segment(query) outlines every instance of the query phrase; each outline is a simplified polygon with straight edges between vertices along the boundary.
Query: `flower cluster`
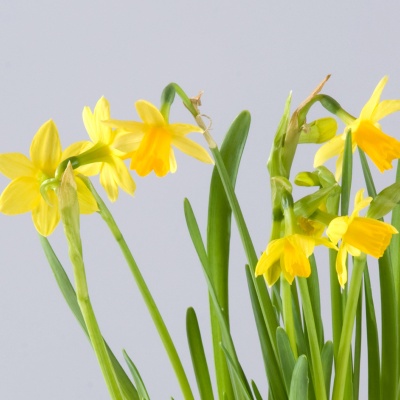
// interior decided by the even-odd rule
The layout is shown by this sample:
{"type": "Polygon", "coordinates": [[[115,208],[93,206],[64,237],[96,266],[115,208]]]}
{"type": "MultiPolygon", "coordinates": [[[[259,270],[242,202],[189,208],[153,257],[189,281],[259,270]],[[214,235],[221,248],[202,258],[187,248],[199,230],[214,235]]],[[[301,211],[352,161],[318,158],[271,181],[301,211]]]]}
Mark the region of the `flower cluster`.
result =
{"type": "MultiPolygon", "coordinates": [[[[300,221],[303,216],[299,215],[297,223],[285,221],[282,237],[272,239],[260,258],[256,267],[256,276],[263,275],[269,286],[273,285],[281,275],[291,284],[295,276],[308,277],[311,272],[309,257],[313,254],[315,246],[321,244],[337,250],[336,267],[339,282],[342,288],[347,281],[347,259],[348,253],[355,257],[367,254],[380,259],[390,243],[392,235],[399,232],[391,225],[372,218],[358,216],[360,211],[371,203],[372,197],[363,198],[363,190],[359,190],[355,197],[353,213],[349,216],[337,216],[331,215],[326,226],[326,233],[329,239],[320,237],[303,230],[300,221]]],[[[339,107],[335,113],[347,124],[343,133],[332,138],[315,153],[314,167],[319,167],[332,157],[337,156],[335,179],[339,180],[342,174],[345,145],[347,135],[351,135],[351,141],[352,153],[358,146],[366,153],[381,172],[392,168],[392,160],[400,158],[400,141],[382,132],[378,121],[388,115],[395,112],[400,111],[400,100],[391,100],[379,101],[382,91],[387,82],[386,76],[379,83],[371,97],[363,108],[359,117],[355,118],[339,107]]],[[[310,98],[310,101],[322,99],[316,90],[310,98]]],[[[321,131],[314,143],[320,143],[320,137],[329,137],[325,132],[321,131]]],[[[313,180],[311,173],[301,173],[303,179],[313,180]]],[[[326,210],[326,202],[321,202],[318,207],[326,210]]],[[[315,213],[316,222],[320,213],[315,213]]],[[[281,151],[285,152],[284,142],[281,151]]],[[[273,195],[275,200],[280,196],[273,195]]],[[[311,140],[303,140],[304,143],[311,140]]],[[[283,209],[283,213],[288,212],[283,209]]]]}
{"type": "Polygon", "coordinates": [[[212,159],[205,149],[185,136],[192,132],[204,132],[198,126],[180,123],[170,123],[153,104],[143,100],[136,102],[136,109],[141,121],[120,121],[111,119],[109,102],[103,97],[96,103],[93,113],[89,107],[83,108],[83,122],[91,141],[76,142],[62,152],[58,129],[51,119],[41,126],[32,141],[30,149],[30,159],[20,153],[8,153],[0,154],[0,173],[11,179],[10,183],[4,190],[0,197],[0,211],[7,215],[13,215],[31,212],[34,225],[41,235],[48,236],[53,232],[60,219],[60,214],[56,190],[60,178],[69,161],[74,167],[80,213],[87,214],[97,211],[97,204],[92,194],[79,177],[79,174],[90,176],[99,174],[101,183],[111,201],[117,200],[119,188],[133,196],[136,186],[124,162],[126,158],[131,158],[130,169],[136,171],[139,176],[145,176],[154,171],[157,176],[162,177],[169,172],[174,173],[177,169],[173,146],[205,163],[213,163],[212,159]]]}

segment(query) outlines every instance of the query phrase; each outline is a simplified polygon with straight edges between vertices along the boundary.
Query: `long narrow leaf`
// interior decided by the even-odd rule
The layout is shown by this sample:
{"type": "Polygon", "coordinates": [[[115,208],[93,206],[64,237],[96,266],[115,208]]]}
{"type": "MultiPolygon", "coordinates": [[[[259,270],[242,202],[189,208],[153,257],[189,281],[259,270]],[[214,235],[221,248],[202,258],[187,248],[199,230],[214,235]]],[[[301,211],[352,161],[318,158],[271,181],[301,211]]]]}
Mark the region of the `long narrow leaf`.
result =
{"type": "Polygon", "coordinates": [[[197,318],[196,314],[193,308],[188,308],[186,316],[186,327],[189,346],[192,362],[201,399],[204,400],[213,400],[214,398],[212,386],[202,340],[197,318]]]}
{"type": "MultiPolygon", "coordinates": [[[[224,309],[228,325],[229,323],[229,308],[228,287],[229,253],[231,230],[231,219],[232,211],[226,196],[218,171],[215,167],[211,179],[208,212],[207,239],[207,251],[209,263],[209,275],[212,280],[220,306],[224,309]]],[[[244,111],[235,119],[228,131],[221,147],[221,155],[233,186],[235,185],[240,161],[249,131],[251,118],[248,112],[244,111]]],[[[232,397],[232,389],[225,358],[220,346],[221,336],[218,319],[212,301],[210,301],[210,312],[216,374],[219,396],[224,392],[232,397]]]]}
{"type": "Polygon", "coordinates": [[[138,392],[140,400],[150,400],[150,398],[147,391],[143,381],[137,368],[128,355],[125,350],[123,350],[123,354],[126,361],[130,370],[136,385],[138,392]]]}
{"type": "Polygon", "coordinates": [[[321,358],[322,364],[325,383],[326,389],[326,393],[330,393],[330,388],[332,372],[333,362],[333,344],[331,341],[327,341],[323,347],[321,353],[321,358]]]}
{"type": "MultiPolygon", "coordinates": [[[[208,273],[209,269],[208,264],[208,258],[196,219],[189,201],[185,199],[184,204],[185,216],[189,232],[203,269],[204,274],[208,288],[209,294],[212,301],[218,318],[219,326],[221,331],[222,343],[225,347],[229,355],[231,361],[234,365],[235,372],[239,374],[240,380],[239,384],[240,388],[236,387],[236,391],[240,390],[243,387],[247,387],[247,393],[250,395],[251,391],[245,376],[239,362],[230,332],[224,311],[219,303],[218,298],[211,279],[208,273]]],[[[236,373],[235,376],[235,380],[237,381],[236,373]]],[[[232,374],[230,374],[231,380],[232,378],[232,374]]]]}
{"type": "Polygon", "coordinates": [[[302,355],[298,358],[293,373],[290,390],[290,395],[289,400],[308,400],[308,387],[309,383],[308,374],[308,364],[306,356],[302,355]]]}
{"type": "Polygon", "coordinates": [[[367,341],[368,363],[368,400],[380,400],[380,359],[379,342],[378,331],[373,298],[371,287],[371,283],[368,268],[366,268],[364,272],[364,283],[366,319],[367,341]]]}
{"type": "Polygon", "coordinates": [[[286,387],[288,392],[290,391],[290,388],[292,377],[293,372],[296,362],[290,343],[288,336],[284,329],[282,327],[278,327],[276,334],[277,338],[277,343],[279,354],[281,366],[286,387]]]}
{"type": "Polygon", "coordinates": [[[362,295],[363,291],[361,289],[359,296],[358,304],[357,308],[356,319],[355,340],[354,347],[353,373],[353,398],[356,400],[359,398],[360,373],[361,352],[362,332],[362,295]]]}
{"type": "MultiPolygon", "coordinates": [[[[41,244],[53,273],[60,290],[70,309],[74,315],[85,334],[89,338],[86,326],[76,298],[76,293],[65,271],[55,253],[47,238],[42,236],[39,236],[41,244]]],[[[124,370],[106,342],[104,341],[123,393],[126,399],[139,400],[138,394],[136,389],[126,374],[124,370]]]]}

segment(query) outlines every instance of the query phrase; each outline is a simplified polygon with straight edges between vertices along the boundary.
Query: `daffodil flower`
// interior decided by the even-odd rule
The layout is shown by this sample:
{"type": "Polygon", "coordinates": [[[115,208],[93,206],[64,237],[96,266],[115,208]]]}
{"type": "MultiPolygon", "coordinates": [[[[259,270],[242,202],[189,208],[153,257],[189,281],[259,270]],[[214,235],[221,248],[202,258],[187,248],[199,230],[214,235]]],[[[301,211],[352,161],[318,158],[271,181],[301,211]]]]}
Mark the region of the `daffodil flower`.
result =
{"type": "Polygon", "coordinates": [[[136,186],[129,172],[122,159],[126,154],[115,147],[115,141],[117,132],[110,127],[101,122],[110,119],[110,109],[109,102],[102,96],[97,103],[93,113],[89,107],[84,107],[83,112],[83,121],[86,129],[92,142],[88,141],[79,142],[72,145],[66,149],[66,154],[70,157],[78,155],[79,164],[82,165],[76,170],[87,176],[100,174],[100,183],[104,188],[110,200],[115,201],[118,197],[118,187],[120,187],[129,194],[133,195],[136,186]]]}
{"type": "Polygon", "coordinates": [[[110,120],[106,122],[110,126],[121,129],[115,140],[115,147],[124,153],[128,153],[131,158],[130,168],[136,171],[139,176],[145,176],[153,170],[158,177],[163,177],[169,172],[174,173],[177,168],[176,160],[172,146],[176,147],[183,152],[205,163],[213,163],[212,159],[205,149],[195,142],[187,138],[186,135],[192,132],[204,132],[201,128],[190,124],[176,123],[170,124],[161,113],[159,109],[149,102],[144,100],[140,100],[135,103],[136,111],[143,122],[129,121],[110,120]]]}
{"type": "Polygon", "coordinates": [[[311,272],[311,266],[308,258],[313,254],[315,245],[324,245],[330,248],[337,248],[327,239],[295,233],[276,240],[272,240],[268,245],[266,250],[261,256],[257,264],[255,272],[256,276],[263,275],[269,286],[272,286],[278,279],[281,273],[290,284],[293,282],[295,276],[304,277],[308,277],[311,272]]]}
{"type": "Polygon", "coordinates": [[[355,257],[359,256],[363,253],[368,254],[376,258],[380,258],[390,243],[393,234],[399,233],[392,225],[370,218],[359,216],[360,210],[368,206],[372,199],[371,197],[363,198],[363,190],[359,190],[356,194],[353,213],[349,216],[338,217],[332,220],[327,229],[327,234],[331,241],[336,244],[341,240],[336,261],[336,269],[340,285],[344,287],[347,280],[347,273],[346,262],[348,253],[355,257]]]}
{"type": "MultiPolygon", "coordinates": [[[[9,185],[5,188],[0,197],[0,211],[7,215],[13,215],[31,212],[34,225],[39,233],[44,236],[50,235],[58,224],[60,219],[59,205],[56,193],[52,190],[48,190],[46,201],[42,196],[40,191],[41,185],[44,181],[54,178],[56,169],[61,161],[66,158],[62,151],[57,128],[53,121],[49,120],[41,126],[32,141],[30,148],[30,159],[20,153],[10,153],[0,154],[0,173],[11,179],[9,185]]],[[[91,193],[84,183],[76,176],[78,199],[81,213],[88,214],[97,211],[97,204],[91,193]]]]}
{"type": "Polygon", "coordinates": [[[352,136],[352,150],[355,151],[358,146],[366,153],[381,172],[392,168],[392,160],[400,158],[400,141],[384,133],[381,129],[378,121],[390,114],[395,112],[400,111],[400,100],[388,100],[380,101],[380,97],[384,87],[387,83],[388,77],[384,77],[379,83],[375,89],[371,97],[363,108],[358,118],[352,121],[348,117],[348,124],[345,129],[343,134],[337,136],[321,147],[316,153],[314,161],[314,167],[318,167],[334,156],[338,156],[336,164],[336,180],[340,178],[342,171],[343,156],[346,136],[349,132],[352,136]]]}

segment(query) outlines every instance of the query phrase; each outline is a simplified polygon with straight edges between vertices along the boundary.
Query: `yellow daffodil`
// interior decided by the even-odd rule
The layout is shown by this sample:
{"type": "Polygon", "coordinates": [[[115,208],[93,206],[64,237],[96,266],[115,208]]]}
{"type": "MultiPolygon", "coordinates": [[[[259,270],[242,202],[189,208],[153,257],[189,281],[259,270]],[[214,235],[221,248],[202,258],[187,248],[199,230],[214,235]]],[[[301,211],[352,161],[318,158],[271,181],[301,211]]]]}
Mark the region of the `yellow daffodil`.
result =
{"type": "MultiPolygon", "coordinates": [[[[47,190],[47,202],[42,196],[40,190],[41,185],[45,180],[54,178],[56,168],[65,157],[62,151],[57,128],[53,121],[49,120],[41,126],[32,141],[30,148],[30,159],[20,153],[10,153],[0,154],[0,173],[12,180],[0,196],[0,211],[7,215],[13,215],[32,212],[32,218],[37,231],[44,236],[50,235],[58,224],[60,215],[57,196],[53,190],[47,190]]],[[[90,192],[82,181],[76,177],[77,188],[79,204],[81,213],[87,214],[97,211],[97,203],[90,192]]]]}
{"type": "Polygon", "coordinates": [[[347,280],[347,273],[346,262],[348,253],[355,257],[365,253],[377,258],[381,257],[388,246],[390,242],[392,235],[398,232],[392,225],[370,218],[359,216],[360,210],[368,206],[372,199],[371,197],[363,198],[363,189],[356,194],[353,213],[349,216],[338,217],[332,220],[329,225],[327,230],[327,234],[331,241],[336,244],[341,240],[336,262],[336,269],[340,285],[343,287],[347,280]]]}
{"type": "Polygon", "coordinates": [[[123,152],[128,153],[131,158],[130,168],[136,171],[139,176],[145,176],[153,170],[158,177],[163,177],[169,172],[174,173],[177,168],[176,160],[172,146],[176,147],[183,152],[205,163],[213,163],[213,160],[203,147],[186,137],[187,134],[193,132],[204,132],[201,128],[189,124],[177,123],[170,124],[156,107],[152,104],[144,100],[140,100],[135,103],[136,111],[143,122],[110,120],[106,124],[121,129],[115,141],[115,147],[123,152]]]}
{"type": "Polygon", "coordinates": [[[256,276],[263,274],[265,279],[270,287],[277,281],[281,273],[290,284],[293,282],[295,276],[304,277],[308,277],[311,272],[309,258],[314,251],[315,245],[324,245],[331,248],[337,248],[325,238],[321,238],[299,234],[296,233],[279,239],[273,240],[268,244],[267,248],[258,261],[255,272],[256,276]]]}
{"type": "Polygon", "coordinates": [[[93,113],[87,105],[83,110],[83,119],[85,127],[92,141],[80,142],[74,144],[65,150],[69,157],[77,155],[81,166],[77,170],[85,175],[93,175],[100,174],[100,183],[104,188],[110,200],[115,201],[118,197],[118,187],[120,187],[129,194],[133,195],[136,186],[127,168],[122,160],[125,153],[115,148],[116,131],[101,122],[110,119],[110,109],[109,102],[102,96],[97,103],[93,113]]]}
{"type": "Polygon", "coordinates": [[[379,83],[375,89],[371,97],[363,108],[358,118],[348,124],[345,129],[343,134],[337,136],[321,147],[316,153],[314,161],[314,167],[318,167],[334,156],[338,156],[336,164],[336,179],[338,180],[341,175],[344,150],[346,135],[350,132],[352,136],[352,147],[353,153],[358,146],[366,153],[381,172],[392,168],[392,161],[400,157],[400,142],[394,138],[383,133],[378,123],[378,121],[390,114],[395,112],[400,111],[400,100],[388,100],[380,101],[380,97],[388,78],[384,77],[379,83]]]}

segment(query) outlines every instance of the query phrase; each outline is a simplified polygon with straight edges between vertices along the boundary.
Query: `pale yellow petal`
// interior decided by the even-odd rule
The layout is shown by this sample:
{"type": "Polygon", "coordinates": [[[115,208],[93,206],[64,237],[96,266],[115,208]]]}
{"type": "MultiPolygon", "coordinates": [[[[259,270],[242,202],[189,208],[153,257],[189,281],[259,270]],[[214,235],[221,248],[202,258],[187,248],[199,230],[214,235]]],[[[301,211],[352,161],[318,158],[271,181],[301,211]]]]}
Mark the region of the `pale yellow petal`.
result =
{"type": "Polygon", "coordinates": [[[203,129],[198,126],[189,124],[179,123],[174,123],[169,125],[169,127],[173,135],[180,136],[184,136],[190,133],[198,132],[199,133],[203,133],[204,131],[203,129]]]}
{"type": "Polygon", "coordinates": [[[96,128],[96,124],[94,116],[90,108],[91,107],[85,106],[82,113],[82,117],[85,128],[89,136],[93,143],[97,143],[99,140],[98,132],[96,128]]]}
{"type": "Polygon", "coordinates": [[[76,156],[84,152],[95,145],[92,142],[88,141],[79,141],[81,142],[76,142],[66,148],[62,153],[61,161],[71,157],[76,156]]]}
{"type": "Polygon", "coordinates": [[[39,172],[32,162],[24,155],[20,153],[5,153],[0,155],[0,173],[1,173],[10,179],[13,179],[24,176],[36,177],[39,172]]]}
{"type": "Polygon", "coordinates": [[[388,76],[384,76],[381,80],[376,87],[373,93],[368,101],[363,108],[360,114],[359,119],[371,119],[375,109],[380,101],[380,97],[385,86],[388,80],[388,76]]]}
{"type": "Polygon", "coordinates": [[[158,108],[149,102],[145,100],[139,100],[135,103],[135,107],[139,116],[144,124],[151,126],[164,126],[165,122],[164,118],[158,108]]]}
{"type": "Polygon", "coordinates": [[[79,205],[79,209],[81,214],[90,214],[94,212],[98,211],[98,207],[97,203],[95,199],[90,191],[84,183],[79,177],[75,176],[75,180],[77,187],[77,193],[79,205]]]}
{"type": "Polygon", "coordinates": [[[105,190],[110,201],[114,202],[117,200],[118,196],[118,186],[114,178],[114,172],[112,167],[106,163],[104,163],[101,170],[100,175],[100,182],[103,187],[105,190]]]}
{"type": "Polygon", "coordinates": [[[39,204],[32,212],[32,218],[35,226],[38,232],[43,236],[49,236],[54,230],[58,224],[60,220],[60,214],[59,210],[58,199],[53,190],[49,190],[48,195],[51,205],[49,205],[41,196],[39,204]]]}
{"type": "Polygon", "coordinates": [[[125,132],[119,131],[114,140],[113,147],[118,150],[126,154],[136,150],[139,148],[140,144],[144,137],[144,133],[142,132],[138,134],[134,134],[130,132],[125,132]]]}
{"type": "Polygon", "coordinates": [[[171,147],[170,152],[169,158],[170,162],[170,171],[171,173],[175,173],[177,169],[177,164],[174,152],[174,151],[171,147]]]}
{"type": "Polygon", "coordinates": [[[135,191],[136,187],[135,183],[130,174],[126,166],[122,160],[116,157],[113,157],[113,164],[112,166],[114,170],[113,172],[114,178],[118,186],[122,188],[127,194],[133,195],[135,191]]]}
{"type": "Polygon", "coordinates": [[[316,153],[314,159],[314,168],[322,165],[328,160],[333,157],[338,156],[343,153],[344,149],[346,134],[340,134],[329,141],[319,148],[316,153]]]}
{"type": "Polygon", "coordinates": [[[177,148],[188,155],[197,159],[203,162],[213,164],[214,162],[212,158],[204,148],[195,142],[187,138],[183,137],[174,137],[172,140],[172,144],[177,148]]]}
{"type": "Polygon", "coordinates": [[[350,218],[348,216],[344,216],[342,217],[338,217],[333,219],[328,226],[326,233],[332,243],[337,244],[340,239],[344,236],[348,228],[348,226],[350,218]]]}
{"type": "Polygon", "coordinates": [[[19,177],[9,183],[9,185],[5,188],[0,197],[0,211],[7,215],[13,215],[25,213],[31,211],[38,206],[41,197],[40,192],[40,184],[37,179],[30,177],[19,177]]]}
{"type": "Polygon", "coordinates": [[[57,128],[53,121],[49,120],[41,126],[35,135],[31,144],[30,151],[30,156],[34,165],[50,177],[53,177],[54,172],[60,162],[62,153],[60,141],[57,128]]]}
{"type": "Polygon", "coordinates": [[[376,122],[389,115],[395,112],[396,112],[400,111],[400,100],[384,100],[378,104],[375,109],[371,117],[371,120],[376,123],[376,122]]]}
{"type": "Polygon", "coordinates": [[[346,246],[341,245],[337,254],[336,263],[336,270],[338,277],[339,283],[341,286],[343,288],[347,281],[347,251],[345,247],[346,246]]]}
{"type": "Polygon", "coordinates": [[[369,197],[363,198],[364,189],[360,189],[356,194],[354,202],[354,210],[352,214],[352,216],[358,216],[359,212],[370,204],[372,200],[372,197],[369,197]]]}
{"type": "Polygon", "coordinates": [[[102,123],[108,126],[122,130],[124,132],[128,132],[136,134],[142,134],[142,135],[146,132],[148,128],[145,124],[141,122],[131,121],[118,120],[114,119],[110,119],[108,120],[102,121],[102,123]]]}

